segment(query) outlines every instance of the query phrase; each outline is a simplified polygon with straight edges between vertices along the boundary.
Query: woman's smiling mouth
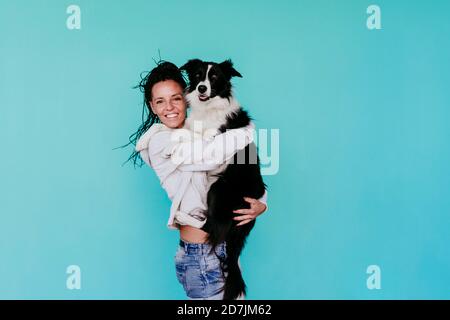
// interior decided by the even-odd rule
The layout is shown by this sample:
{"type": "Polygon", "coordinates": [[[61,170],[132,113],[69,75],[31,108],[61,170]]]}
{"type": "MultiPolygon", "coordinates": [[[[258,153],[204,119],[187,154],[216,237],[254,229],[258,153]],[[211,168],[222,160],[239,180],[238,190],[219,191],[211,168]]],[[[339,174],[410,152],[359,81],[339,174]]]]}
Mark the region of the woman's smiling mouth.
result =
{"type": "Polygon", "coordinates": [[[164,116],[167,118],[174,118],[178,117],[179,113],[171,113],[164,116]]]}

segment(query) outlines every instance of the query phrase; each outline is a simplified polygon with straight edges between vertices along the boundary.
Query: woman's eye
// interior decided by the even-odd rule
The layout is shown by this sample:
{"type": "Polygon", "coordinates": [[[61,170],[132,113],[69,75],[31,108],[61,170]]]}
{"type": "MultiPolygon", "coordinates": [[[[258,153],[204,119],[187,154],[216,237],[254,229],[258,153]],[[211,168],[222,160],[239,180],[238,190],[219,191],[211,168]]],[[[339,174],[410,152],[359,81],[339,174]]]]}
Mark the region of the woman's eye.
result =
{"type": "Polygon", "coordinates": [[[155,103],[157,104],[161,104],[162,102],[162,100],[159,100],[155,103]]]}

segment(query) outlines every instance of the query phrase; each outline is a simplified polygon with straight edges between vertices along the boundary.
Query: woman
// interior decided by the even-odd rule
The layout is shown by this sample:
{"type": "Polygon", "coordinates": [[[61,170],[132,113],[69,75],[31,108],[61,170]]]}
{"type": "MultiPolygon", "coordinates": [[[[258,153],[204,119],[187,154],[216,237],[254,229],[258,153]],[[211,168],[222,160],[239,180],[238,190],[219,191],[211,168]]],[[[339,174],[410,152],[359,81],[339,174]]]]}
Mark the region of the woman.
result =
{"type": "MultiPolygon", "coordinates": [[[[180,71],[175,65],[169,62],[160,62],[141,82],[138,86],[144,94],[144,110],[148,111],[147,119],[132,137],[136,146],[135,151],[130,158],[136,159],[139,154],[141,159],[155,170],[172,203],[168,227],[180,230],[180,245],[175,256],[177,278],[184,288],[188,297],[192,299],[222,299],[225,276],[222,272],[220,261],[226,257],[226,242],[217,247],[215,254],[210,252],[210,246],[206,242],[208,233],[201,229],[205,222],[206,196],[209,187],[208,171],[215,169],[252,141],[252,133],[253,125],[243,128],[229,130],[206,141],[201,137],[184,136],[183,140],[173,141],[174,132],[182,130],[186,117],[186,102],[183,95],[186,84],[180,71]],[[214,150],[215,160],[222,159],[220,163],[211,161],[210,154],[202,153],[200,159],[192,159],[193,146],[200,146],[202,150],[214,150]],[[173,155],[177,155],[177,161],[172,160],[173,155]],[[227,141],[237,142],[234,144],[223,143],[227,141]]],[[[234,210],[237,215],[234,219],[239,222],[236,227],[249,222],[264,212],[266,209],[265,196],[259,200],[248,198],[244,199],[251,204],[249,209],[234,210]]]]}

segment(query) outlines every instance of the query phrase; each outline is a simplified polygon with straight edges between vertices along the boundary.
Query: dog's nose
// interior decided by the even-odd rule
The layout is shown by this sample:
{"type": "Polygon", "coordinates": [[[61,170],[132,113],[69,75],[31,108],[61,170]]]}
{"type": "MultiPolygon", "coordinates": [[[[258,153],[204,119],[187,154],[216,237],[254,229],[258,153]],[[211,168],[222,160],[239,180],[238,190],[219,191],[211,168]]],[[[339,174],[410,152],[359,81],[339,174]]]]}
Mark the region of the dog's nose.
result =
{"type": "Polygon", "coordinates": [[[204,93],[207,91],[207,87],[205,85],[201,85],[198,87],[198,91],[203,94],[204,93]]]}

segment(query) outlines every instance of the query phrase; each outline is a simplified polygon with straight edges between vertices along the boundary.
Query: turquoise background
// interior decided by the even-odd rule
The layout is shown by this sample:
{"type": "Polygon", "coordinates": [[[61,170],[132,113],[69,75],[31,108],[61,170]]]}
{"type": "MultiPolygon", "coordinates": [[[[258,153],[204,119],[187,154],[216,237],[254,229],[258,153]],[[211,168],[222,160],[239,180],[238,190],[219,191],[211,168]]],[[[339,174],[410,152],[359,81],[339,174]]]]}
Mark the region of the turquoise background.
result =
{"type": "Polygon", "coordinates": [[[147,167],[134,169],[131,163],[122,166],[134,147],[112,150],[124,144],[140,124],[142,95],[131,87],[138,83],[140,72],[151,69],[160,49],[162,58],[180,65],[194,57],[217,61],[231,57],[244,78],[235,80],[237,98],[251,111],[258,128],[280,129],[280,168],[278,174],[264,177],[269,187],[269,210],[258,219],[241,260],[250,299],[450,299],[450,199],[449,195],[450,45],[450,2],[446,1],[143,1],[50,1],[0,0],[0,133],[2,144],[0,168],[0,299],[184,299],[184,292],[176,280],[173,260],[179,234],[166,228],[170,203],[153,171],[147,167]],[[81,6],[82,30],[66,29],[66,9],[71,3],[81,6]],[[66,289],[67,265],[80,265],[82,273],[82,290],[66,289]],[[381,290],[366,289],[366,267],[373,264],[381,266],[381,290]],[[381,7],[382,30],[367,30],[367,7],[375,3],[381,7]]]}

